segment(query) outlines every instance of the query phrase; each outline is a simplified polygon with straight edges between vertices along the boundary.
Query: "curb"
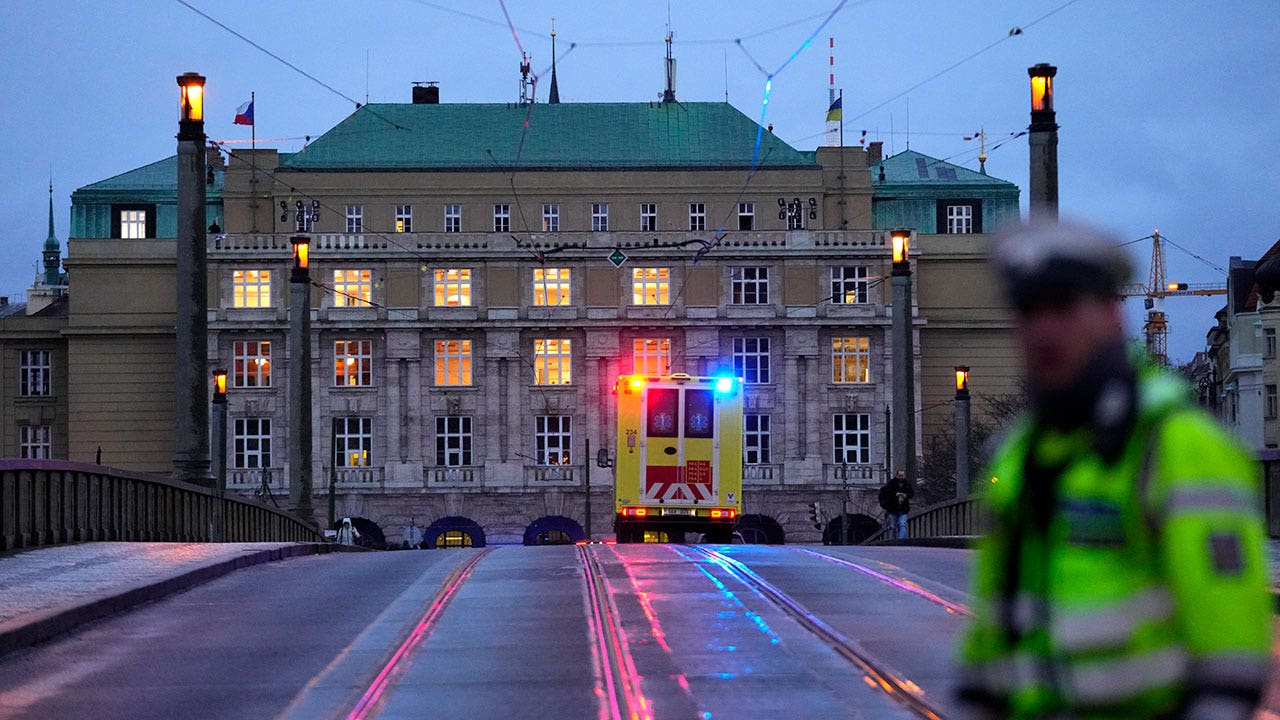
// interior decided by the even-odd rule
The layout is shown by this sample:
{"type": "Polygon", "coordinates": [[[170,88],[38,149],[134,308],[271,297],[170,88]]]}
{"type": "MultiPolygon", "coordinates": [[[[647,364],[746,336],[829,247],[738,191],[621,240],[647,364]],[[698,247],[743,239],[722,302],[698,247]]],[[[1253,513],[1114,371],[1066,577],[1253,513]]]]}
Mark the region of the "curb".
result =
{"type": "Polygon", "coordinates": [[[304,543],[283,547],[258,551],[193,569],[179,575],[148,584],[125,589],[114,594],[89,600],[83,604],[37,612],[26,618],[20,617],[0,624],[0,656],[29,647],[88,623],[183,591],[246,567],[295,557],[329,553],[337,549],[332,544],[304,543]]]}

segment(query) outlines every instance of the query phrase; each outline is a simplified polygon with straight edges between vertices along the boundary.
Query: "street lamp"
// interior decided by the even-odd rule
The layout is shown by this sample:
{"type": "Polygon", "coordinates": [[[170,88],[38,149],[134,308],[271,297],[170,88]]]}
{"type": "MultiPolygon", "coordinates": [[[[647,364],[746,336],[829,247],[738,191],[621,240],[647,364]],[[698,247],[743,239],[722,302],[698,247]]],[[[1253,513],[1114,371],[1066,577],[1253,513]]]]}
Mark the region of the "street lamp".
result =
{"type": "Polygon", "coordinates": [[[313,441],[311,383],[309,235],[295,235],[290,238],[293,250],[293,263],[290,277],[289,306],[289,407],[290,429],[294,437],[289,446],[288,458],[290,466],[289,496],[293,510],[305,523],[314,524],[314,515],[312,503],[312,475],[313,441]]]}
{"type": "Polygon", "coordinates": [[[227,541],[226,532],[226,508],[225,504],[226,482],[227,387],[227,372],[223,367],[213,370],[212,427],[212,472],[218,493],[218,519],[215,525],[218,531],[217,541],[227,541]]]}
{"type": "Polygon", "coordinates": [[[174,408],[175,436],[173,459],[173,478],[182,481],[212,485],[206,376],[208,348],[207,334],[206,179],[207,166],[203,117],[205,77],[190,71],[176,78],[181,93],[177,154],[175,287],[176,291],[175,316],[174,408]]]}
{"type": "Polygon", "coordinates": [[[1029,189],[1032,220],[1057,221],[1058,215],[1057,123],[1053,100],[1054,90],[1053,85],[1057,70],[1055,66],[1042,63],[1029,68],[1031,99],[1031,122],[1029,129],[1030,163],[1029,189]]]}
{"type": "Polygon", "coordinates": [[[969,366],[956,366],[955,371],[955,381],[956,391],[954,407],[955,434],[956,438],[955,459],[955,467],[956,495],[957,499],[967,499],[969,492],[971,479],[970,466],[970,429],[971,418],[970,411],[969,366]]]}
{"type": "Polygon", "coordinates": [[[891,429],[891,459],[894,464],[890,476],[898,470],[904,471],[909,482],[916,483],[916,472],[914,390],[914,356],[912,328],[912,275],[910,263],[910,247],[913,231],[908,229],[894,229],[889,232],[893,263],[891,278],[893,311],[892,322],[892,367],[893,371],[891,429]]]}

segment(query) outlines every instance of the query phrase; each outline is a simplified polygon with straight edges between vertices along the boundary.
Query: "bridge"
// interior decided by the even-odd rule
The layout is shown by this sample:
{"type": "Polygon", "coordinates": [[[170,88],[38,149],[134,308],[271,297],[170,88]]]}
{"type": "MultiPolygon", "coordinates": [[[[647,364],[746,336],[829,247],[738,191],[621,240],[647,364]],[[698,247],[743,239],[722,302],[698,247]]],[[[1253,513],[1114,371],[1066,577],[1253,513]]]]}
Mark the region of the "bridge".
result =
{"type": "MultiPolygon", "coordinates": [[[[7,544],[0,572],[0,718],[120,717],[247,718],[551,717],[574,718],[810,718],[842,716],[877,718],[956,718],[951,647],[969,612],[969,549],[889,544],[872,546],[679,544],[506,546],[452,550],[348,551],[306,537],[268,538],[260,533],[294,530],[251,501],[225,510],[228,542],[207,542],[218,523],[215,498],[198,488],[98,469],[56,463],[0,470],[0,535],[7,544]]],[[[920,515],[920,523],[956,523],[965,506],[953,505],[920,515]]],[[[1280,693],[1268,698],[1269,717],[1280,717],[1280,693]]]]}

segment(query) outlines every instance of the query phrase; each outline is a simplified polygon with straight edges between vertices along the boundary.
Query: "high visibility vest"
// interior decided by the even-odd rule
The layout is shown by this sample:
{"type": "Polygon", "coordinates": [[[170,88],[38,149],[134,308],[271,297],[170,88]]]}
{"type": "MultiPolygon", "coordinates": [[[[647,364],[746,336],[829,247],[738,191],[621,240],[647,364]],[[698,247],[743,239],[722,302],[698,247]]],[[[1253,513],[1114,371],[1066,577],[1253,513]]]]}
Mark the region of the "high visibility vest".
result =
{"type": "Polygon", "coordinates": [[[1254,462],[1208,416],[1188,405],[1181,382],[1150,371],[1140,380],[1138,416],[1119,459],[1109,465],[1093,449],[1087,428],[1073,433],[1033,432],[1030,420],[1021,423],[993,461],[986,494],[995,526],[979,543],[974,570],[974,617],[960,646],[961,690],[994,702],[999,716],[1021,718],[1053,716],[1141,719],[1155,717],[1175,709],[1195,692],[1254,699],[1265,682],[1272,624],[1259,479],[1254,462]],[[1042,466],[1057,467],[1057,493],[1047,528],[1030,528],[1021,490],[1030,452],[1042,466]]]}

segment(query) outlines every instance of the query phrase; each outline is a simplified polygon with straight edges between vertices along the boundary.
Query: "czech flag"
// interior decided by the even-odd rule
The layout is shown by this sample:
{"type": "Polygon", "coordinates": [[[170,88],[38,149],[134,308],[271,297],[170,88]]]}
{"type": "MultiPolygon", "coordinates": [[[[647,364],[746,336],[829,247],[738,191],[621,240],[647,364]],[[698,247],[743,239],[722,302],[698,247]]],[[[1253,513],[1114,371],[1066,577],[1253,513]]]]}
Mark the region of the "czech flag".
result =
{"type": "Polygon", "coordinates": [[[842,96],[838,96],[830,105],[826,118],[827,121],[842,121],[842,96]]]}
{"type": "Polygon", "coordinates": [[[254,126],[254,113],[253,102],[252,100],[241,105],[237,109],[233,124],[254,126]]]}

